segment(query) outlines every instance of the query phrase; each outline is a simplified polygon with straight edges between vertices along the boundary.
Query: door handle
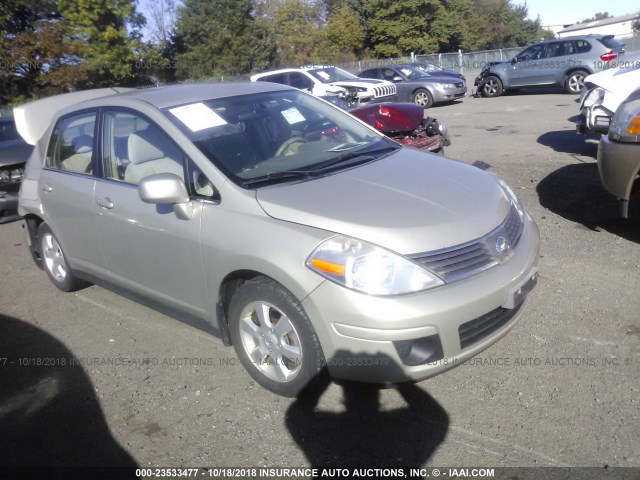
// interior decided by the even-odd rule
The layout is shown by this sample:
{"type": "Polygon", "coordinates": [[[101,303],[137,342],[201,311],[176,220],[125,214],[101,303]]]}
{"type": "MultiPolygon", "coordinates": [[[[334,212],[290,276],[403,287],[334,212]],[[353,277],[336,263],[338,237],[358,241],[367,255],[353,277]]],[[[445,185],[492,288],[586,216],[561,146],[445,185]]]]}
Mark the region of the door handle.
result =
{"type": "Polygon", "coordinates": [[[44,192],[50,192],[54,189],[48,184],[45,184],[41,186],[41,190],[44,192]]]}
{"type": "Polygon", "coordinates": [[[107,196],[106,198],[97,200],[97,205],[104,208],[109,209],[111,209],[115,206],[107,196]]]}

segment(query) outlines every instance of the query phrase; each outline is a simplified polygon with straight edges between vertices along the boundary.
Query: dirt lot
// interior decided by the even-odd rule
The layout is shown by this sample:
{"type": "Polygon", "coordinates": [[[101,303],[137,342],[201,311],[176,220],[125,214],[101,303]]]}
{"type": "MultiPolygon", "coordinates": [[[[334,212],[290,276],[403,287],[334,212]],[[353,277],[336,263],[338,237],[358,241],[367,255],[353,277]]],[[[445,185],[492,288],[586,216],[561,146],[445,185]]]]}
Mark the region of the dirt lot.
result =
{"type": "Polygon", "coordinates": [[[288,466],[319,465],[338,468],[348,463],[454,466],[640,466],[640,244],[640,200],[630,221],[618,220],[616,203],[600,187],[595,160],[595,146],[584,144],[569,120],[578,110],[574,96],[544,91],[486,99],[471,98],[427,111],[449,127],[453,143],[446,155],[467,163],[483,162],[513,186],[541,229],[540,282],[521,321],[510,334],[468,364],[409,388],[380,391],[330,385],[315,405],[277,397],[255,385],[243,370],[232,351],[216,339],[96,286],[71,295],[59,292],[29,258],[20,222],[0,226],[1,264],[0,329],[0,464],[98,463],[149,466],[288,466]]]}

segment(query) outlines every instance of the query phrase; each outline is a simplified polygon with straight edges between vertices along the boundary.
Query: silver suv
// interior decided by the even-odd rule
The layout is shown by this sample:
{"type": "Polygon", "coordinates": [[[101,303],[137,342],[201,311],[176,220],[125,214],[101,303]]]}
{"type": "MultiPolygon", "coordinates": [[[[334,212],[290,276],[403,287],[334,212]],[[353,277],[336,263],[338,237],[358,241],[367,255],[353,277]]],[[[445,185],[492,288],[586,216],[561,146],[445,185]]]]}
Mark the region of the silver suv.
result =
{"type": "Polygon", "coordinates": [[[576,94],[582,91],[585,77],[608,67],[609,62],[617,58],[625,52],[624,45],[612,35],[586,35],[547,40],[532,45],[526,48],[510,61],[492,63],[486,66],[474,82],[477,93],[487,97],[496,97],[509,90],[514,91],[522,87],[539,86],[561,86],[569,93],[576,94]]]}
{"type": "Polygon", "coordinates": [[[92,90],[43,99],[17,108],[18,131],[35,149],[27,164],[18,204],[27,223],[32,256],[59,289],[69,292],[95,282],[221,337],[236,353],[254,380],[280,395],[295,395],[326,367],[335,377],[379,383],[413,382],[445,371],[492,345],[512,328],[524,310],[526,297],[537,281],[539,231],[511,189],[495,175],[456,161],[404,147],[327,102],[290,87],[262,82],[238,84],[192,84],[137,91],[92,90]]]}

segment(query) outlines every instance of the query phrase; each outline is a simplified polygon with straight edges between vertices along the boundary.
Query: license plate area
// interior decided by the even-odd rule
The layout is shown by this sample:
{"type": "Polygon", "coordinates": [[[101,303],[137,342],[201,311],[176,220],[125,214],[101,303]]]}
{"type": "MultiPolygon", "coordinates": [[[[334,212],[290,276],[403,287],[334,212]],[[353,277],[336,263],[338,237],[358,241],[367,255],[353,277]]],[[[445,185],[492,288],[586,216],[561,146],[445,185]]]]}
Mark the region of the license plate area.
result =
{"type": "Polygon", "coordinates": [[[524,281],[509,290],[507,300],[507,302],[501,306],[507,309],[514,309],[523,302],[528,294],[534,289],[537,284],[538,278],[538,272],[535,268],[527,277],[524,281]]]}

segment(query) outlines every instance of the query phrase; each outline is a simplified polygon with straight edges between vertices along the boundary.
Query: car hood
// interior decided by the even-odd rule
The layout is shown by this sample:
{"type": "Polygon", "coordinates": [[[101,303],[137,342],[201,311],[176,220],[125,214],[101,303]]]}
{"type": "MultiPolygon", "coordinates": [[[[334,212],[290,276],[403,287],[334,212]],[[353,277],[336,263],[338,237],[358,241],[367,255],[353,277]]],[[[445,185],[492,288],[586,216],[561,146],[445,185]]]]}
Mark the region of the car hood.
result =
{"type": "Polygon", "coordinates": [[[459,77],[455,77],[448,75],[428,75],[430,76],[425,76],[407,80],[406,82],[415,83],[458,83],[464,80],[459,77]]]}
{"type": "Polygon", "coordinates": [[[371,79],[355,79],[353,80],[348,80],[342,81],[332,82],[328,85],[343,87],[351,87],[370,88],[383,85],[391,85],[392,83],[385,80],[371,79]]]}
{"type": "Polygon", "coordinates": [[[33,149],[33,146],[29,145],[21,139],[16,140],[0,142],[0,167],[4,167],[19,164],[26,163],[33,149]]]}
{"type": "Polygon", "coordinates": [[[393,154],[379,160],[324,177],[293,184],[281,184],[257,189],[257,200],[267,214],[274,218],[305,225],[365,240],[402,254],[420,253],[454,246],[477,239],[498,226],[505,219],[511,202],[493,176],[474,167],[438,156],[403,147],[393,154]]]}
{"type": "Polygon", "coordinates": [[[619,69],[611,69],[590,75],[585,78],[585,83],[593,88],[600,87],[606,90],[605,94],[601,102],[602,106],[614,113],[620,104],[640,85],[640,68],[621,68],[619,69]]]}

